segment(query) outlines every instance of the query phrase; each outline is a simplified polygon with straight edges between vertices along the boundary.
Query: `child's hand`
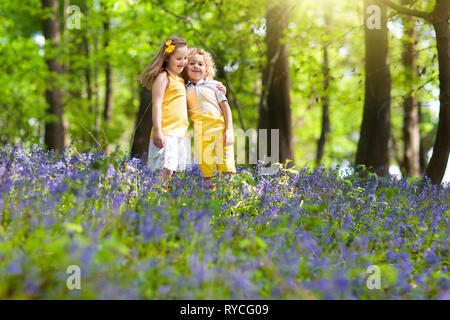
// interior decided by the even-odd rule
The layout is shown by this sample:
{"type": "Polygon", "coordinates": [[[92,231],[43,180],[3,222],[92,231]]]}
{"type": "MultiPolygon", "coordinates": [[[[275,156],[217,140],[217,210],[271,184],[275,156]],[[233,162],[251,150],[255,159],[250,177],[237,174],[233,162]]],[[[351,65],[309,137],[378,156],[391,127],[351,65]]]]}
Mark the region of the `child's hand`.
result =
{"type": "Polygon", "coordinates": [[[218,85],[217,83],[217,88],[224,94],[226,95],[226,88],[220,81],[218,85]]]}
{"type": "Polygon", "coordinates": [[[154,133],[153,138],[153,142],[155,146],[159,148],[163,148],[165,143],[163,134],[161,130],[155,130],[154,133]]]}
{"type": "Polygon", "coordinates": [[[234,134],[233,129],[226,129],[225,134],[225,141],[226,146],[230,146],[234,144],[234,134]]]}

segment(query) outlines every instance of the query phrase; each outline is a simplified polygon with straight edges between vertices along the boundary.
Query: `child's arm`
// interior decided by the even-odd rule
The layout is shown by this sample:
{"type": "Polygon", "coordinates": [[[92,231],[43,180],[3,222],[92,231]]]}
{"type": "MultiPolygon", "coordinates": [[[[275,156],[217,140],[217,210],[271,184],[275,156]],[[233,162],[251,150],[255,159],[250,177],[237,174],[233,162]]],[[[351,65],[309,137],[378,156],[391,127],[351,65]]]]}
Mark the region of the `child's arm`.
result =
{"type": "Polygon", "coordinates": [[[220,82],[218,82],[216,86],[220,91],[221,92],[225,95],[226,95],[227,91],[225,86],[220,82]]]}
{"type": "Polygon", "coordinates": [[[160,73],[155,79],[152,86],[152,112],[153,134],[153,142],[156,147],[160,148],[164,147],[164,139],[161,127],[161,110],[164,93],[166,89],[168,82],[167,77],[165,73],[160,73]]]}
{"type": "Polygon", "coordinates": [[[227,101],[225,100],[219,103],[219,104],[223,114],[224,115],[225,125],[226,130],[225,131],[225,139],[224,143],[228,146],[234,144],[234,135],[233,128],[232,115],[231,110],[227,101]]]}

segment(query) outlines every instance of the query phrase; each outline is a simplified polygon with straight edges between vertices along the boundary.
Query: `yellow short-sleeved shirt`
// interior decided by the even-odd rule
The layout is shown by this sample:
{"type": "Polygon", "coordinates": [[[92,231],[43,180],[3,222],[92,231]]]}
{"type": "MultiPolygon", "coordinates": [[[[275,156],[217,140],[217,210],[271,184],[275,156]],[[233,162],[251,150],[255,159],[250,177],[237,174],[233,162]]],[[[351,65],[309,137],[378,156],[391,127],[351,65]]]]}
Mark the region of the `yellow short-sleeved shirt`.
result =
{"type": "MultiPolygon", "coordinates": [[[[186,96],[186,89],[184,81],[182,78],[169,73],[168,75],[169,79],[169,85],[164,94],[161,110],[161,128],[163,135],[173,136],[182,138],[187,136],[187,130],[189,125],[188,118],[186,96]]],[[[152,127],[151,137],[153,137],[153,129],[152,127]]]]}

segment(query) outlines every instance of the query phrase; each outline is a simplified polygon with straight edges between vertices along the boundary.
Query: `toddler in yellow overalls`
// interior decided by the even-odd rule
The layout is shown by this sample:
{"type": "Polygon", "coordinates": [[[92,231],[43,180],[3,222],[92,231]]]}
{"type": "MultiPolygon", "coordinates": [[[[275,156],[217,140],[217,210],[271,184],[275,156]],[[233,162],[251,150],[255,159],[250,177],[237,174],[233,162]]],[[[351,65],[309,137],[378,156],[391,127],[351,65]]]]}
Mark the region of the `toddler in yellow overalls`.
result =
{"type": "Polygon", "coordinates": [[[188,113],[194,125],[194,150],[199,163],[199,167],[203,176],[207,179],[217,175],[220,171],[221,174],[236,173],[233,144],[234,140],[233,126],[231,110],[226,97],[217,87],[218,82],[213,79],[215,72],[213,63],[210,54],[201,49],[193,48],[189,48],[188,63],[183,72],[183,76],[187,81],[187,101],[188,113]]]}

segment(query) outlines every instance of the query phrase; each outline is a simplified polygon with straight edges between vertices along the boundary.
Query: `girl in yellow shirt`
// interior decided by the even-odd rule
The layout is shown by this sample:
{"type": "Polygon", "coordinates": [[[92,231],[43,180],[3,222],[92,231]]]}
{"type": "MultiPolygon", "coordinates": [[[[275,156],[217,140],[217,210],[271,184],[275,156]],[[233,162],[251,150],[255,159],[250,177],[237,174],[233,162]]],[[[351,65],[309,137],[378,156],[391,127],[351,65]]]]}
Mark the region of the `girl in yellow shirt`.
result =
{"type": "Polygon", "coordinates": [[[162,44],[157,54],[146,68],[136,79],[142,86],[152,90],[152,119],[153,123],[148,155],[148,164],[154,170],[161,170],[163,177],[163,185],[165,185],[167,179],[171,177],[174,171],[181,170],[185,170],[187,157],[186,143],[188,143],[185,138],[187,134],[188,124],[188,120],[186,100],[186,92],[184,80],[180,75],[187,63],[188,49],[187,42],[183,39],[175,36],[171,36],[162,44]]]}
{"type": "Polygon", "coordinates": [[[188,55],[188,62],[187,66],[183,72],[183,76],[187,81],[187,103],[189,115],[194,125],[194,150],[199,163],[199,167],[206,180],[218,174],[216,173],[227,174],[236,172],[234,160],[234,138],[232,117],[231,110],[228,104],[226,96],[217,87],[217,81],[213,80],[215,73],[215,69],[210,54],[201,49],[191,48],[188,55]]]}

